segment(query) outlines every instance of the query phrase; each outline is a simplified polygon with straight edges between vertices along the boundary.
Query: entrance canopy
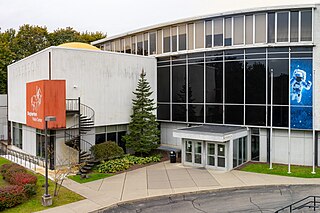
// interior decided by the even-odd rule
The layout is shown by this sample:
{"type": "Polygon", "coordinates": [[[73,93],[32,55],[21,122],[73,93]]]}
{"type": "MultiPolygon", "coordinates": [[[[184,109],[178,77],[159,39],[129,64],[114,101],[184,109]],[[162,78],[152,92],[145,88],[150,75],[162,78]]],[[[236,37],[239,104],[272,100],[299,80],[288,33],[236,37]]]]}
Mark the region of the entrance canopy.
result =
{"type": "Polygon", "coordinates": [[[179,138],[206,141],[226,142],[228,141],[239,138],[244,137],[248,135],[248,131],[247,128],[241,127],[230,126],[218,125],[200,125],[202,126],[198,126],[185,128],[178,129],[173,131],[173,136],[179,138]]]}

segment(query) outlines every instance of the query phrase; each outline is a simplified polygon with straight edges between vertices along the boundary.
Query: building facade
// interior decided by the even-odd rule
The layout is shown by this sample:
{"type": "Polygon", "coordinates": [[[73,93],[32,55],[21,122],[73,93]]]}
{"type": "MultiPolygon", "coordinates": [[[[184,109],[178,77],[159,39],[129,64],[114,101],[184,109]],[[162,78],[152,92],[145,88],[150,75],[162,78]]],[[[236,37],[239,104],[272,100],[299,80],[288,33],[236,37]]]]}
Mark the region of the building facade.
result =
{"type": "MultiPolygon", "coordinates": [[[[41,140],[41,131],[34,129],[29,131],[25,121],[24,95],[19,99],[20,92],[25,93],[24,87],[27,82],[45,79],[66,80],[66,99],[79,99],[95,111],[94,125],[89,128],[83,138],[92,145],[112,139],[125,148],[121,138],[129,121],[131,98],[137,82],[137,77],[142,68],[146,69],[148,79],[154,92],[154,98],[157,103],[157,116],[161,130],[161,146],[181,150],[182,162],[187,165],[226,170],[230,170],[250,160],[255,161],[318,166],[320,161],[320,149],[318,132],[320,128],[320,78],[319,69],[320,21],[319,5],[293,5],[269,8],[259,8],[211,15],[181,20],[153,26],[92,42],[97,47],[102,50],[98,52],[74,50],[66,48],[51,48],[9,66],[8,89],[9,119],[12,123],[13,144],[32,154],[41,153],[41,146],[37,145],[41,140]],[[52,77],[48,76],[48,64],[52,65],[52,77]],[[52,52],[52,60],[50,64],[46,52],[52,52]],[[30,143],[30,138],[37,143],[30,143]]],[[[56,149],[56,155],[69,152],[64,145],[68,138],[55,136],[60,133],[65,135],[65,130],[56,130],[52,139],[56,149]]],[[[66,126],[71,128],[75,117],[69,113],[66,126]]]]}
{"type": "Polygon", "coordinates": [[[319,147],[318,137],[319,123],[319,76],[318,47],[320,40],[319,24],[320,20],[319,5],[292,5],[292,6],[252,9],[211,15],[193,18],[162,24],[93,42],[92,44],[104,50],[138,55],[153,56],[157,57],[157,116],[161,126],[161,143],[166,146],[176,147],[182,149],[182,159],[185,164],[218,168],[229,170],[249,160],[290,164],[310,165],[319,165],[319,147]],[[241,138],[229,132],[224,133],[232,137],[221,139],[216,126],[246,128],[241,138]],[[198,133],[194,133],[194,126],[211,124],[212,128],[200,128],[198,133]],[[207,134],[213,134],[208,139],[207,134]]]}

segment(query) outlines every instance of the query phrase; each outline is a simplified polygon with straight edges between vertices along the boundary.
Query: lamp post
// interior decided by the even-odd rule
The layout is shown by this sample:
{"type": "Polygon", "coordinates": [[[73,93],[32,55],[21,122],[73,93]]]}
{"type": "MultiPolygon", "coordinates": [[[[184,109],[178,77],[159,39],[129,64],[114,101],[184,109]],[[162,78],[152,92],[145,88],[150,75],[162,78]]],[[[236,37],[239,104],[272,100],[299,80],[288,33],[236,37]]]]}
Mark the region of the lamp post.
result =
{"type": "Polygon", "coordinates": [[[52,121],[56,121],[56,117],[54,116],[46,116],[45,119],[45,193],[42,197],[42,205],[44,206],[48,206],[52,205],[52,198],[48,191],[48,151],[47,134],[48,122],[52,121]]]}

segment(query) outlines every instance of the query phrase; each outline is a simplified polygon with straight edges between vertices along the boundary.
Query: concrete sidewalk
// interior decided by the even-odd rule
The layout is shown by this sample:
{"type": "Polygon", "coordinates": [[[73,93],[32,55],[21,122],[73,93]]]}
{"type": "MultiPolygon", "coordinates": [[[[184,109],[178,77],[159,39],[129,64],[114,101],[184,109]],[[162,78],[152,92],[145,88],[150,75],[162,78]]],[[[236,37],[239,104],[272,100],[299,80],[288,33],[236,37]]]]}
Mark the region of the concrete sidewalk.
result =
{"type": "Polygon", "coordinates": [[[80,184],[69,179],[64,182],[64,186],[88,199],[58,207],[43,211],[41,212],[62,212],[66,213],[77,212],[77,213],[94,211],[103,208],[107,207],[120,202],[148,198],[156,196],[169,195],[188,192],[195,192],[205,190],[224,189],[228,188],[252,186],[303,184],[320,184],[320,179],[309,179],[250,173],[236,170],[228,172],[215,171],[202,168],[185,167],[180,164],[171,164],[166,162],[156,164],[103,179],[84,184],[80,184]]]}

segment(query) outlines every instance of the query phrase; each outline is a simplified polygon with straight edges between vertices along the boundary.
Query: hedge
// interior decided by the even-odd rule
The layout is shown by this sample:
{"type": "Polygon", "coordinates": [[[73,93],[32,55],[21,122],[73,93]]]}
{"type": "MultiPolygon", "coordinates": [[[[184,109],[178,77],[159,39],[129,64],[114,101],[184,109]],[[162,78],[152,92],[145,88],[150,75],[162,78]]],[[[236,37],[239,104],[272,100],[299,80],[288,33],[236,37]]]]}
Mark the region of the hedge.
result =
{"type": "Polygon", "coordinates": [[[7,186],[0,188],[0,210],[4,210],[2,209],[13,207],[17,205],[26,201],[27,197],[23,186],[13,185],[9,185],[11,186],[7,186]]]}
{"type": "Polygon", "coordinates": [[[97,144],[91,147],[91,150],[96,160],[108,160],[120,157],[124,155],[124,152],[122,148],[118,146],[115,142],[110,141],[99,144],[97,144]]]}
{"type": "Polygon", "coordinates": [[[4,180],[5,180],[12,185],[0,188],[0,211],[6,208],[10,208],[24,202],[27,198],[32,196],[32,195],[36,194],[36,189],[37,177],[33,174],[27,173],[27,169],[17,164],[14,163],[10,164],[3,164],[0,168],[0,172],[4,180]]]}

